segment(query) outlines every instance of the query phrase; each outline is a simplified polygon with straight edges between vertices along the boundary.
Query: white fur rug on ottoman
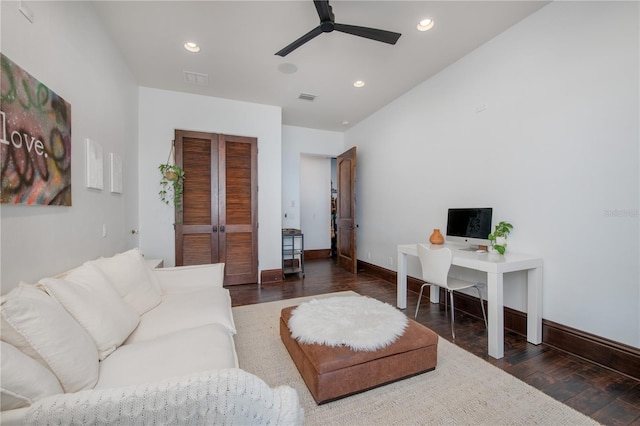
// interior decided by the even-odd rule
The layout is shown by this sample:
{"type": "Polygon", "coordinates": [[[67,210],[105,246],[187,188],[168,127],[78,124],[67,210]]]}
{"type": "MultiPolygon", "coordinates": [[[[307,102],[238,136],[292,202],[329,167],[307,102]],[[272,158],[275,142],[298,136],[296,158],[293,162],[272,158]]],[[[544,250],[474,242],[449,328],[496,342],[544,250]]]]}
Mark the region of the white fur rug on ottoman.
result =
{"type": "Polygon", "coordinates": [[[293,311],[288,324],[292,337],[301,343],[310,344],[321,344],[334,347],[339,346],[347,346],[356,351],[375,351],[391,344],[403,334],[408,322],[406,315],[390,305],[372,298],[361,296],[338,296],[318,299],[302,303],[293,311]]]}

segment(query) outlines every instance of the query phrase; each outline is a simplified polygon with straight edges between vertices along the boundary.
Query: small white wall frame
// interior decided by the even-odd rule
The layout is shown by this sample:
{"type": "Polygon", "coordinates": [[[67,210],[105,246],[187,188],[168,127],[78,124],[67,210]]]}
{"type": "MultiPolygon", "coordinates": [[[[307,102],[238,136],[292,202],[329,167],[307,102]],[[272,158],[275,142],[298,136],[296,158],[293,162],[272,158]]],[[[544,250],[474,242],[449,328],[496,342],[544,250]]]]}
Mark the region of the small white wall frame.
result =
{"type": "Polygon", "coordinates": [[[123,191],[123,180],[122,175],[123,169],[122,158],[118,154],[114,153],[110,153],[110,173],[111,193],[117,193],[121,194],[123,191]]]}
{"type": "Polygon", "coordinates": [[[87,138],[86,141],[86,184],[87,188],[102,190],[104,186],[103,177],[104,173],[103,154],[103,149],[100,144],[87,138]]]}

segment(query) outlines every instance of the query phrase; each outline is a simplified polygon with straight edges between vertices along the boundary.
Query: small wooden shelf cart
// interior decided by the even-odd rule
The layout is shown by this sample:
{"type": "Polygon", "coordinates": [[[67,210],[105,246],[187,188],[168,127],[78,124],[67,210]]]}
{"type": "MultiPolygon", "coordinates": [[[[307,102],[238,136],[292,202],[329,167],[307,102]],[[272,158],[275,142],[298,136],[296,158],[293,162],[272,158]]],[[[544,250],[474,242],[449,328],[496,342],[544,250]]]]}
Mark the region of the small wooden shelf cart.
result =
{"type": "Polygon", "coordinates": [[[282,230],[282,263],[283,279],[286,274],[301,273],[304,279],[304,237],[301,230],[288,228],[282,230]]]}

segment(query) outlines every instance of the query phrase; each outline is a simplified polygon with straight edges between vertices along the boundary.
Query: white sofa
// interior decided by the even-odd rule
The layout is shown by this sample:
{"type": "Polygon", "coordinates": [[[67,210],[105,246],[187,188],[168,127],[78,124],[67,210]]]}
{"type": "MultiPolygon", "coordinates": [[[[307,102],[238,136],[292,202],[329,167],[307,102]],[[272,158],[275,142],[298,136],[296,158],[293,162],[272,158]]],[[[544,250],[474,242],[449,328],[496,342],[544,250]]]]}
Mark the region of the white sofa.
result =
{"type": "Polygon", "coordinates": [[[1,420],[3,425],[22,424],[301,424],[304,416],[295,390],[287,386],[270,388],[259,378],[239,369],[233,336],[236,332],[229,293],[223,286],[224,264],[151,269],[137,248],[111,257],[90,261],[60,276],[42,279],[35,285],[23,283],[1,298],[1,420]]]}

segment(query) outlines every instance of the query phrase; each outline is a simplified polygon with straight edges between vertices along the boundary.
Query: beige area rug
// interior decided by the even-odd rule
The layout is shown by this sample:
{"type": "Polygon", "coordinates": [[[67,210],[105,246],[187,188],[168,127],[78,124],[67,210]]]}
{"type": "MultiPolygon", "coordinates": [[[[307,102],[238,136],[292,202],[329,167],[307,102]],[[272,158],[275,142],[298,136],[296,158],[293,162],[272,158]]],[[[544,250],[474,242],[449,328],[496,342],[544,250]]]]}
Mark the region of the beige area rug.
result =
{"type": "Polygon", "coordinates": [[[232,308],[238,333],[235,339],[240,367],[262,378],[271,386],[288,385],[296,389],[305,411],[305,425],[413,425],[417,424],[510,425],[593,425],[597,423],[588,417],[557,401],[505,372],[443,339],[439,339],[438,364],[435,370],[336,401],[317,406],[297,370],[279,336],[279,318],[281,309],[313,298],[356,294],[351,291],[237,307],[232,308]]]}

